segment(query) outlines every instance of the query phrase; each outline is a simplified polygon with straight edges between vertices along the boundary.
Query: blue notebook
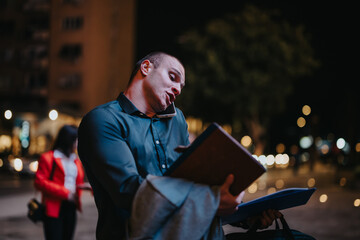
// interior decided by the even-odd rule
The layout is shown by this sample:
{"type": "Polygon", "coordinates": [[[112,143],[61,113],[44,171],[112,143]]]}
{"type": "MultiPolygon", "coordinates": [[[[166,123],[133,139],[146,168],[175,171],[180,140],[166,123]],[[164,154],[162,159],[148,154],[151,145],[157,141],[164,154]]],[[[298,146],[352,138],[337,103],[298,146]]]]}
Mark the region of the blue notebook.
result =
{"type": "Polygon", "coordinates": [[[281,210],[298,206],[306,204],[316,189],[317,188],[288,188],[253,200],[245,203],[241,203],[238,207],[237,211],[231,215],[222,218],[224,224],[235,223],[243,220],[251,216],[259,214],[265,210],[270,209],[281,210]]]}

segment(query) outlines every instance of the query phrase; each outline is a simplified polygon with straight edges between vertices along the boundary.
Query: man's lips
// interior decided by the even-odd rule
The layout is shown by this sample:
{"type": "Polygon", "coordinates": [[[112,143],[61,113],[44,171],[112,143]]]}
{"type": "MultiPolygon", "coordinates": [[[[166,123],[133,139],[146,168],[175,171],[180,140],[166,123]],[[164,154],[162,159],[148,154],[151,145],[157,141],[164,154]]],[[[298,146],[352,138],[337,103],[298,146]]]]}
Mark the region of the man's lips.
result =
{"type": "Polygon", "coordinates": [[[168,93],[167,94],[169,98],[170,103],[174,102],[176,97],[175,96],[174,94],[168,93]]]}

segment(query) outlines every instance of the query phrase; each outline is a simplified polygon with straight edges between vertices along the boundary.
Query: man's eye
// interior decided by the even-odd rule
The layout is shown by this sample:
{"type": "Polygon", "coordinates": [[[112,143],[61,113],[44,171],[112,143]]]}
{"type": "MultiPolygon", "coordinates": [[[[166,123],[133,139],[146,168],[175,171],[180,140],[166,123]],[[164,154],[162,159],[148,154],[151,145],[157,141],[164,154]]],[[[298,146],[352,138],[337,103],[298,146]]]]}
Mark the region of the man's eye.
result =
{"type": "Polygon", "coordinates": [[[171,74],[169,74],[170,79],[173,81],[175,81],[175,75],[171,74]]]}

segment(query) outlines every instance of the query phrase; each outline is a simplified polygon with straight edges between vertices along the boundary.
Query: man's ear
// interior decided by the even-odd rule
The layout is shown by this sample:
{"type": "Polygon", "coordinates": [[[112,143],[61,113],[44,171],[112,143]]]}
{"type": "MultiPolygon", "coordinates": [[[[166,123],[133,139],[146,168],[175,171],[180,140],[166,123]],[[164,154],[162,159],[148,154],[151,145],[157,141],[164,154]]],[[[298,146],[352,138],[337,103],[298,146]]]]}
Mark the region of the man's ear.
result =
{"type": "Polygon", "coordinates": [[[152,65],[150,61],[149,60],[145,60],[141,63],[140,68],[140,70],[142,74],[146,76],[146,75],[150,74],[149,73],[152,69],[152,65]]]}

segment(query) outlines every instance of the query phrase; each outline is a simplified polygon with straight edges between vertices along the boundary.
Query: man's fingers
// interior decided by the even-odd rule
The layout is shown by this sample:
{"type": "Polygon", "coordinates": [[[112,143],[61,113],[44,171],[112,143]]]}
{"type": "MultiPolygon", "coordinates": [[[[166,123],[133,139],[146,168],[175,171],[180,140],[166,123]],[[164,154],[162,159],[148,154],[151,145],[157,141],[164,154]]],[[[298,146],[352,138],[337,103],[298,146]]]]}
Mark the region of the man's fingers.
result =
{"type": "Polygon", "coordinates": [[[188,148],[190,146],[186,146],[180,145],[174,149],[176,152],[181,153],[185,152],[188,148]]]}
{"type": "Polygon", "coordinates": [[[277,218],[279,218],[283,217],[283,214],[281,212],[277,211],[275,211],[275,214],[277,218]]]}
{"type": "Polygon", "coordinates": [[[275,218],[277,218],[279,212],[276,210],[269,209],[265,211],[263,211],[261,220],[261,224],[262,224],[261,228],[266,228],[270,226],[273,222],[275,218]]]}
{"type": "Polygon", "coordinates": [[[276,218],[275,214],[275,210],[269,209],[266,211],[266,213],[272,221],[273,220],[276,218]]]}
{"type": "Polygon", "coordinates": [[[222,185],[226,190],[230,190],[229,189],[234,180],[234,176],[233,174],[229,174],[226,179],[223,185],[222,185]]]}
{"type": "Polygon", "coordinates": [[[238,204],[240,204],[241,203],[243,198],[245,194],[245,191],[242,191],[236,198],[237,205],[238,204]]]}
{"type": "Polygon", "coordinates": [[[272,220],[270,216],[269,215],[269,211],[264,211],[262,215],[264,220],[265,220],[265,224],[266,223],[265,225],[269,225],[271,222],[272,224],[272,220]]]}

